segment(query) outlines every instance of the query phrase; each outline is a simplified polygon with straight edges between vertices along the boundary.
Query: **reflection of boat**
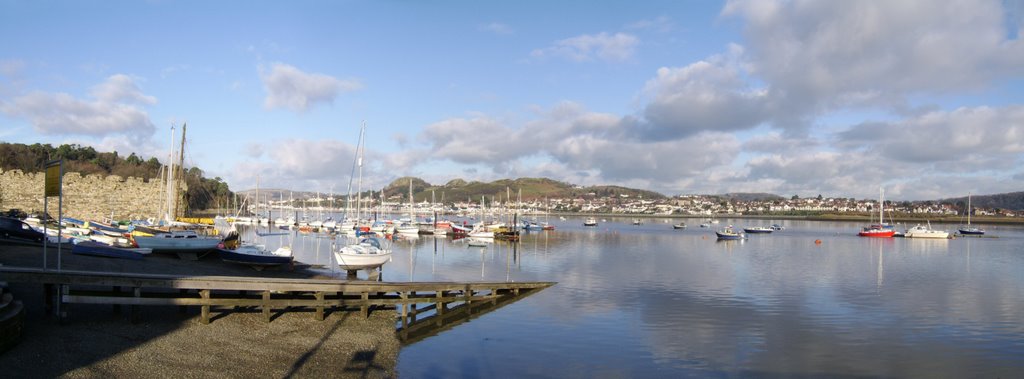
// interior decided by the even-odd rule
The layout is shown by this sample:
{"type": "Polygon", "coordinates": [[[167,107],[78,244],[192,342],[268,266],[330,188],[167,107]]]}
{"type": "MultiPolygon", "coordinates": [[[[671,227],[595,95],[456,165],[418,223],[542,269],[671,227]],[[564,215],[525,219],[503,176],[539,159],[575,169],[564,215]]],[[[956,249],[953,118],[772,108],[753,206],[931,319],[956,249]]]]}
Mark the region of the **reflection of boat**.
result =
{"type": "Polygon", "coordinates": [[[347,245],[334,252],[339,268],[343,270],[353,270],[377,268],[381,266],[390,260],[392,252],[388,249],[382,247],[379,239],[375,238],[362,238],[358,243],[347,245]]]}
{"type": "Polygon", "coordinates": [[[716,232],[718,239],[727,240],[736,240],[745,238],[744,233],[736,230],[730,225],[716,232]]]}
{"type": "Polygon", "coordinates": [[[494,241],[492,240],[473,238],[467,238],[466,242],[469,247],[485,247],[489,245],[489,241],[494,241]]]}
{"type": "Polygon", "coordinates": [[[684,223],[686,222],[680,222],[680,223],[672,225],[673,229],[684,229],[688,226],[684,223]]]}
{"type": "Polygon", "coordinates": [[[907,238],[921,238],[944,239],[949,239],[949,233],[945,231],[936,230],[930,229],[930,221],[927,226],[921,225],[917,225],[907,230],[903,235],[907,238]]]}
{"type": "Polygon", "coordinates": [[[895,233],[895,229],[891,225],[884,222],[884,207],[883,191],[880,187],[879,207],[879,224],[872,224],[863,228],[858,234],[860,236],[865,237],[888,238],[893,237],[895,233]]]}
{"type": "Polygon", "coordinates": [[[971,214],[972,210],[971,203],[971,196],[969,192],[968,200],[968,204],[966,212],[967,216],[967,225],[961,226],[958,230],[960,234],[965,235],[984,235],[985,231],[979,228],[971,226],[971,214]]]}
{"type": "Polygon", "coordinates": [[[755,226],[757,227],[750,227],[744,228],[744,232],[751,234],[764,234],[771,233],[774,231],[772,228],[760,226],[755,226]]]}
{"type": "Polygon", "coordinates": [[[596,226],[599,224],[598,223],[596,219],[592,217],[589,217],[585,219],[583,223],[583,226],[596,226]]]}

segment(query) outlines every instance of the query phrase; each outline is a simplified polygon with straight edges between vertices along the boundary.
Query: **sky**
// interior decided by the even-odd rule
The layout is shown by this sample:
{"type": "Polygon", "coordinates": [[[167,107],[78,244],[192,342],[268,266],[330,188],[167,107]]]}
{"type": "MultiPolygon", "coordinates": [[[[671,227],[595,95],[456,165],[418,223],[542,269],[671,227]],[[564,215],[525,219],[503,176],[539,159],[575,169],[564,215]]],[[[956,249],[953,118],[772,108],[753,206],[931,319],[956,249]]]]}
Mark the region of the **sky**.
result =
{"type": "Polygon", "coordinates": [[[437,185],[455,179],[487,181],[522,177],[544,177],[580,185],[619,185],[657,191],[667,195],[764,192],[782,195],[876,198],[881,186],[890,200],[922,200],[1024,191],[1024,45],[1020,40],[1024,18],[1022,0],[988,1],[907,0],[903,1],[508,1],[0,1],[0,142],[73,144],[168,161],[173,128],[187,123],[185,162],[227,182],[233,190],[268,188],[344,193],[350,186],[361,124],[365,126],[362,190],[380,188],[399,177],[415,176],[437,185]]]}

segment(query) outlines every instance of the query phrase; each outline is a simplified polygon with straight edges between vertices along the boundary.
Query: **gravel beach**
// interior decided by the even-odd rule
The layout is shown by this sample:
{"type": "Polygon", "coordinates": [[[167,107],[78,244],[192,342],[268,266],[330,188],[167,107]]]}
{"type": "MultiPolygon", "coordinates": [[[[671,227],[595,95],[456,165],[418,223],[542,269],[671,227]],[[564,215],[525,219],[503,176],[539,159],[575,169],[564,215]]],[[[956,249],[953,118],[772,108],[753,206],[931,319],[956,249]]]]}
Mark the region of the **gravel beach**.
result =
{"type": "MultiPolygon", "coordinates": [[[[71,305],[69,322],[61,326],[54,318],[43,313],[43,286],[36,284],[9,283],[9,290],[26,305],[26,323],[21,343],[0,354],[0,371],[3,377],[130,377],[147,378],[188,377],[237,377],[260,378],[303,377],[340,377],[383,378],[394,377],[400,342],[395,335],[396,313],[391,309],[376,310],[366,319],[357,312],[331,312],[324,321],[315,321],[311,310],[303,312],[276,312],[272,322],[265,323],[258,309],[236,309],[215,308],[211,325],[199,323],[199,307],[190,307],[183,314],[174,306],[143,306],[139,323],[129,323],[127,307],[117,314],[110,305],[71,305]]],[[[181,261],[174,257],[155,254],[140,261],[71,255],[66,248],[61,258],[62,269],[142,273],[279,277],[316,277],[315,273],[301,269],[256,271],[246,267],[224,263],[212,257],[196,261],[181,261]]],[[[42,251],[40,247],[0,244],[0,266],[42,267],[42,251]]],[[[48,256],[48,267],[55,267],[56,249],[51,245],[48,256]]]]}

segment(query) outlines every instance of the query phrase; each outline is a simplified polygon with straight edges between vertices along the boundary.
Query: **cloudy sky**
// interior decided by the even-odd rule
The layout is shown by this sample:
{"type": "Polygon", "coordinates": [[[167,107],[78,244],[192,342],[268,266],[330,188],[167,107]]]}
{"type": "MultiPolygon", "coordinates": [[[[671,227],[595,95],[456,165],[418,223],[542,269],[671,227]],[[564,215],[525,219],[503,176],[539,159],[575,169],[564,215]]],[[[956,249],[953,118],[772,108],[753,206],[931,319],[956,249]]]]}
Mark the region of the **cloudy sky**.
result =
{"type": "Polygon", "coordinates": [[[240,189],[253,188],[258,174],[263,187],[343,192],[349,183],[360,124],[366,122],[364,188],[378,188],[401,176],[418,176],[438,185],[456,178],[487,181],[501,178],[546,177],[578,184],[612,184],[651,189],[667,194],[746,192],[874,198],[882,185],[889,199],[913,200],[1024,191],[1024,46],[1020,41],[1023,7],[1020,1],[770,1],[687,2],[677,1],[525,1],[503,2],[451,1],[310,1],[297,3],[249,1],[0,1],[0,142],[77,144],[167,160],[172,126],[188,125],[186,161],[240,189]]]}

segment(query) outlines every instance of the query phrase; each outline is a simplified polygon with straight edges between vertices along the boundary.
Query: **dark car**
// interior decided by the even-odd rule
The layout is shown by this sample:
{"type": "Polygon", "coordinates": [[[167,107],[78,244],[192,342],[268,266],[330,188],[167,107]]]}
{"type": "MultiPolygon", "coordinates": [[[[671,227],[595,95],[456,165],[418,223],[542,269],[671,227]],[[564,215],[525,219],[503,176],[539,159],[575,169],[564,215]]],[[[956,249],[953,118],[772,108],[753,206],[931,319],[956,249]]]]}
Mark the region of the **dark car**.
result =
{"type": "Polygon", "coordinates": [[[34,229],[24,222],[14,218],[4,217],[0,217],[0,236],[7,238],[18,238],[31,240],[33,241],[42,242],[45,235],[41,232],[34,229]]]}

